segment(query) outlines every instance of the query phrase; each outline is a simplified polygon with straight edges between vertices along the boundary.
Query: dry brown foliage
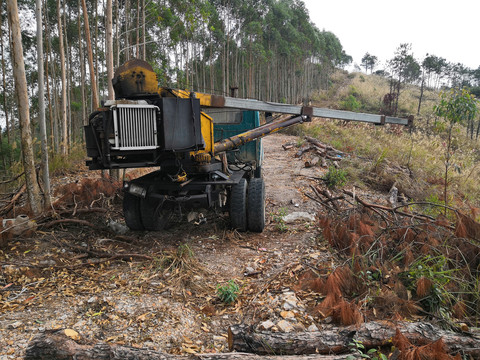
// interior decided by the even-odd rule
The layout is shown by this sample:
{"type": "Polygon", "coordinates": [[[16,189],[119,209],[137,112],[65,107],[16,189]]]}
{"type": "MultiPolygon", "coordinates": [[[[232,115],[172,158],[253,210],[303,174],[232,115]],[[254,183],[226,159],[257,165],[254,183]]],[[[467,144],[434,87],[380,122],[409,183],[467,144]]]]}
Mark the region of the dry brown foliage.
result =
{"type": "Polygon", "coordinates": [[[119,182],[106,178],[99,178],[95,179],[85,178],[79,182],[71,183],[61,186],[55,191],[54,195],[59,197],[57,201],[54,203],[54,207],[59,208],[64,208],[73,206],[80,207],[92,207],[95,202],[103,198],[110,198],[116,193],[121,186],[119,182]]]}
{"type": "Polygon", "coordinates": [[[357,305],[353,302],[348,302],[343,299],[340,299],[336,306],[333,307],[332,311],[332,315],[333,321],[337,324],[346,326],[351,325],[357,325],[363,323],[364,319],[357,305]]]}
{"type": "Polygon", "coordinates": [[[394,345],[401,352],[397,358],[399,360],[461,360],[460,354],[453,356],[449,355],[447,352],[446,346],[441,338],[433,343],[418,347],[411,344],[409,340],[397,329],[396,334],[392,341],[394,345]]]}
{"type": "Polygon", "coordinates": [[[423,277],[422,277],[417,280],[417,282],[416,293],[418,297],[423,298],[430,294],[433,288],[433,284],[431,280],[427,278],[423,277]]]}

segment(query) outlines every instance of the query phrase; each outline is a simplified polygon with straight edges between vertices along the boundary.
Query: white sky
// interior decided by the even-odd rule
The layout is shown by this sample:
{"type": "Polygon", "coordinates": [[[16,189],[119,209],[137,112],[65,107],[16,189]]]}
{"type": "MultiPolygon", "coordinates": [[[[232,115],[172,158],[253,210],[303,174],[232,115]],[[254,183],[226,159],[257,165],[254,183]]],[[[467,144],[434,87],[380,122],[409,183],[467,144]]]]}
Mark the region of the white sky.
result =
{"type": "Polygon", "coordinates": [[[393,58],[395,50],[402,43],[412,43],[412,50],[417,61],[421,62],[427,53],[445,58],[447,61],[455,63],[459,62],[472,69],[477,69],[480,65],[480,0],[396,0],[391,1],[381,0],[303,0],[310,14],[310,18],[319,29],[333,32],[339,39],[346,53],[353,57],[353,62],[359,64],[366,51],[378,58],[382,65],[378,68],[383,68],[386,60],[393,58]]]}

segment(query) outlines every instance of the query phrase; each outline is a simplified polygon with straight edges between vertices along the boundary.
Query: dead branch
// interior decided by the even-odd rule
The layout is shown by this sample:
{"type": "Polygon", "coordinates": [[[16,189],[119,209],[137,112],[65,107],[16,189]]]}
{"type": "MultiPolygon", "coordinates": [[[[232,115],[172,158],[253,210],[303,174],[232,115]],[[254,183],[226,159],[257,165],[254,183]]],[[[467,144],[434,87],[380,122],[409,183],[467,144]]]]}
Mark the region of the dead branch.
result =
{"type": "Polygon", "coordinates": [[[0,210],[0,214],[6,214],[11,211],[20,197],[26,190],[26,186],[27,185],[23,184],[19,191],[14,195],[7,205],[6,205],[1,209],[0,210]]]}
{"type": "Polygon", "coordinates": [[[60,220],[55,220],[45,224],[41,225],[42,228],[47,229],[60,224],[73,224],[85,226],[89,227],[96,230],[99,230],[99,228],[90,222],[85,220],[75,219],[58,219],[60,220]]]}
{"type": "Polygon", "coordinates": [[[15,181],[25,174],[25,172],[22,172],[22,173],[11,179],[5,181],[1,181],[0,184],[1,185],[7,184],[15,181]]]}

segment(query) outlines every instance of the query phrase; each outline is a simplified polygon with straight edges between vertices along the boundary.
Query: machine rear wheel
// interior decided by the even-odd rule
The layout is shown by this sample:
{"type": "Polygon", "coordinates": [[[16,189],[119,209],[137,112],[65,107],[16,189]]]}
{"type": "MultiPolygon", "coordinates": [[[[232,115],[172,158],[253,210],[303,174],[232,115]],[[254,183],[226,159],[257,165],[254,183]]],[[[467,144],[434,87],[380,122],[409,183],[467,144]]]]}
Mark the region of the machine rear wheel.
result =
{"type": "Polygon", "coordinates": [[[238,184],[232,186],[230,197],[230,216],[232,228],[244,233],[247,229],[247,183],[246,179],[242,178],[238,184]]]}
{"type": "Polygon", "coordinates": [[[125,191],[123,201],[123,211],[125,219],[126,224],[131,230],[138,231],[145,229],[142,222],[140,211],[140,198],[133,195],[125,191]]]}
{"type": "Polygon", "coordinates": [[[248,222],[248,229],[253,232],[263,232],[265,225],[265,184],[263,178],[252,178],[248,186],[247,216],[248,222]]]}
{"type": "Polygon", "coordinates": [[[140,210],[142,222],[146,230],[153,231],[159,231],[164,229],[168,223],[170,212],[164,208],[164,203],[162,200],[154,198],[142,198],[140,202],[140,210]]]}

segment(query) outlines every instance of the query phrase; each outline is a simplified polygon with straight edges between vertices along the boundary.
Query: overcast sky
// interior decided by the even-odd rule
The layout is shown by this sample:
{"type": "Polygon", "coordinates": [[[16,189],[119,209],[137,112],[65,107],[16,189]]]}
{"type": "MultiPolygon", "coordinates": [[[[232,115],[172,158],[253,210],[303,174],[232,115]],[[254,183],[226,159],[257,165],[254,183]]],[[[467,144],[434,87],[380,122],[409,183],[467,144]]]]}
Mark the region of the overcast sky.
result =
{"type": "Polygon", "coordinates": [[[319,29],[333,32],[339,39],[346,53],[353,57],[354,63],[360,64],[362,56],[367,52],[378,57],[382,64],[381,69],[386,61],[393,58],[394,52],[401,43],[411,43],[414,57],[421,62],[427,53],[445,58],[449,62],[459,63],[476,70],[480,65],[480,0],[404,0],[396,1],[374,0],[303,0],[310,14],[311,19],[319,29]]]}

